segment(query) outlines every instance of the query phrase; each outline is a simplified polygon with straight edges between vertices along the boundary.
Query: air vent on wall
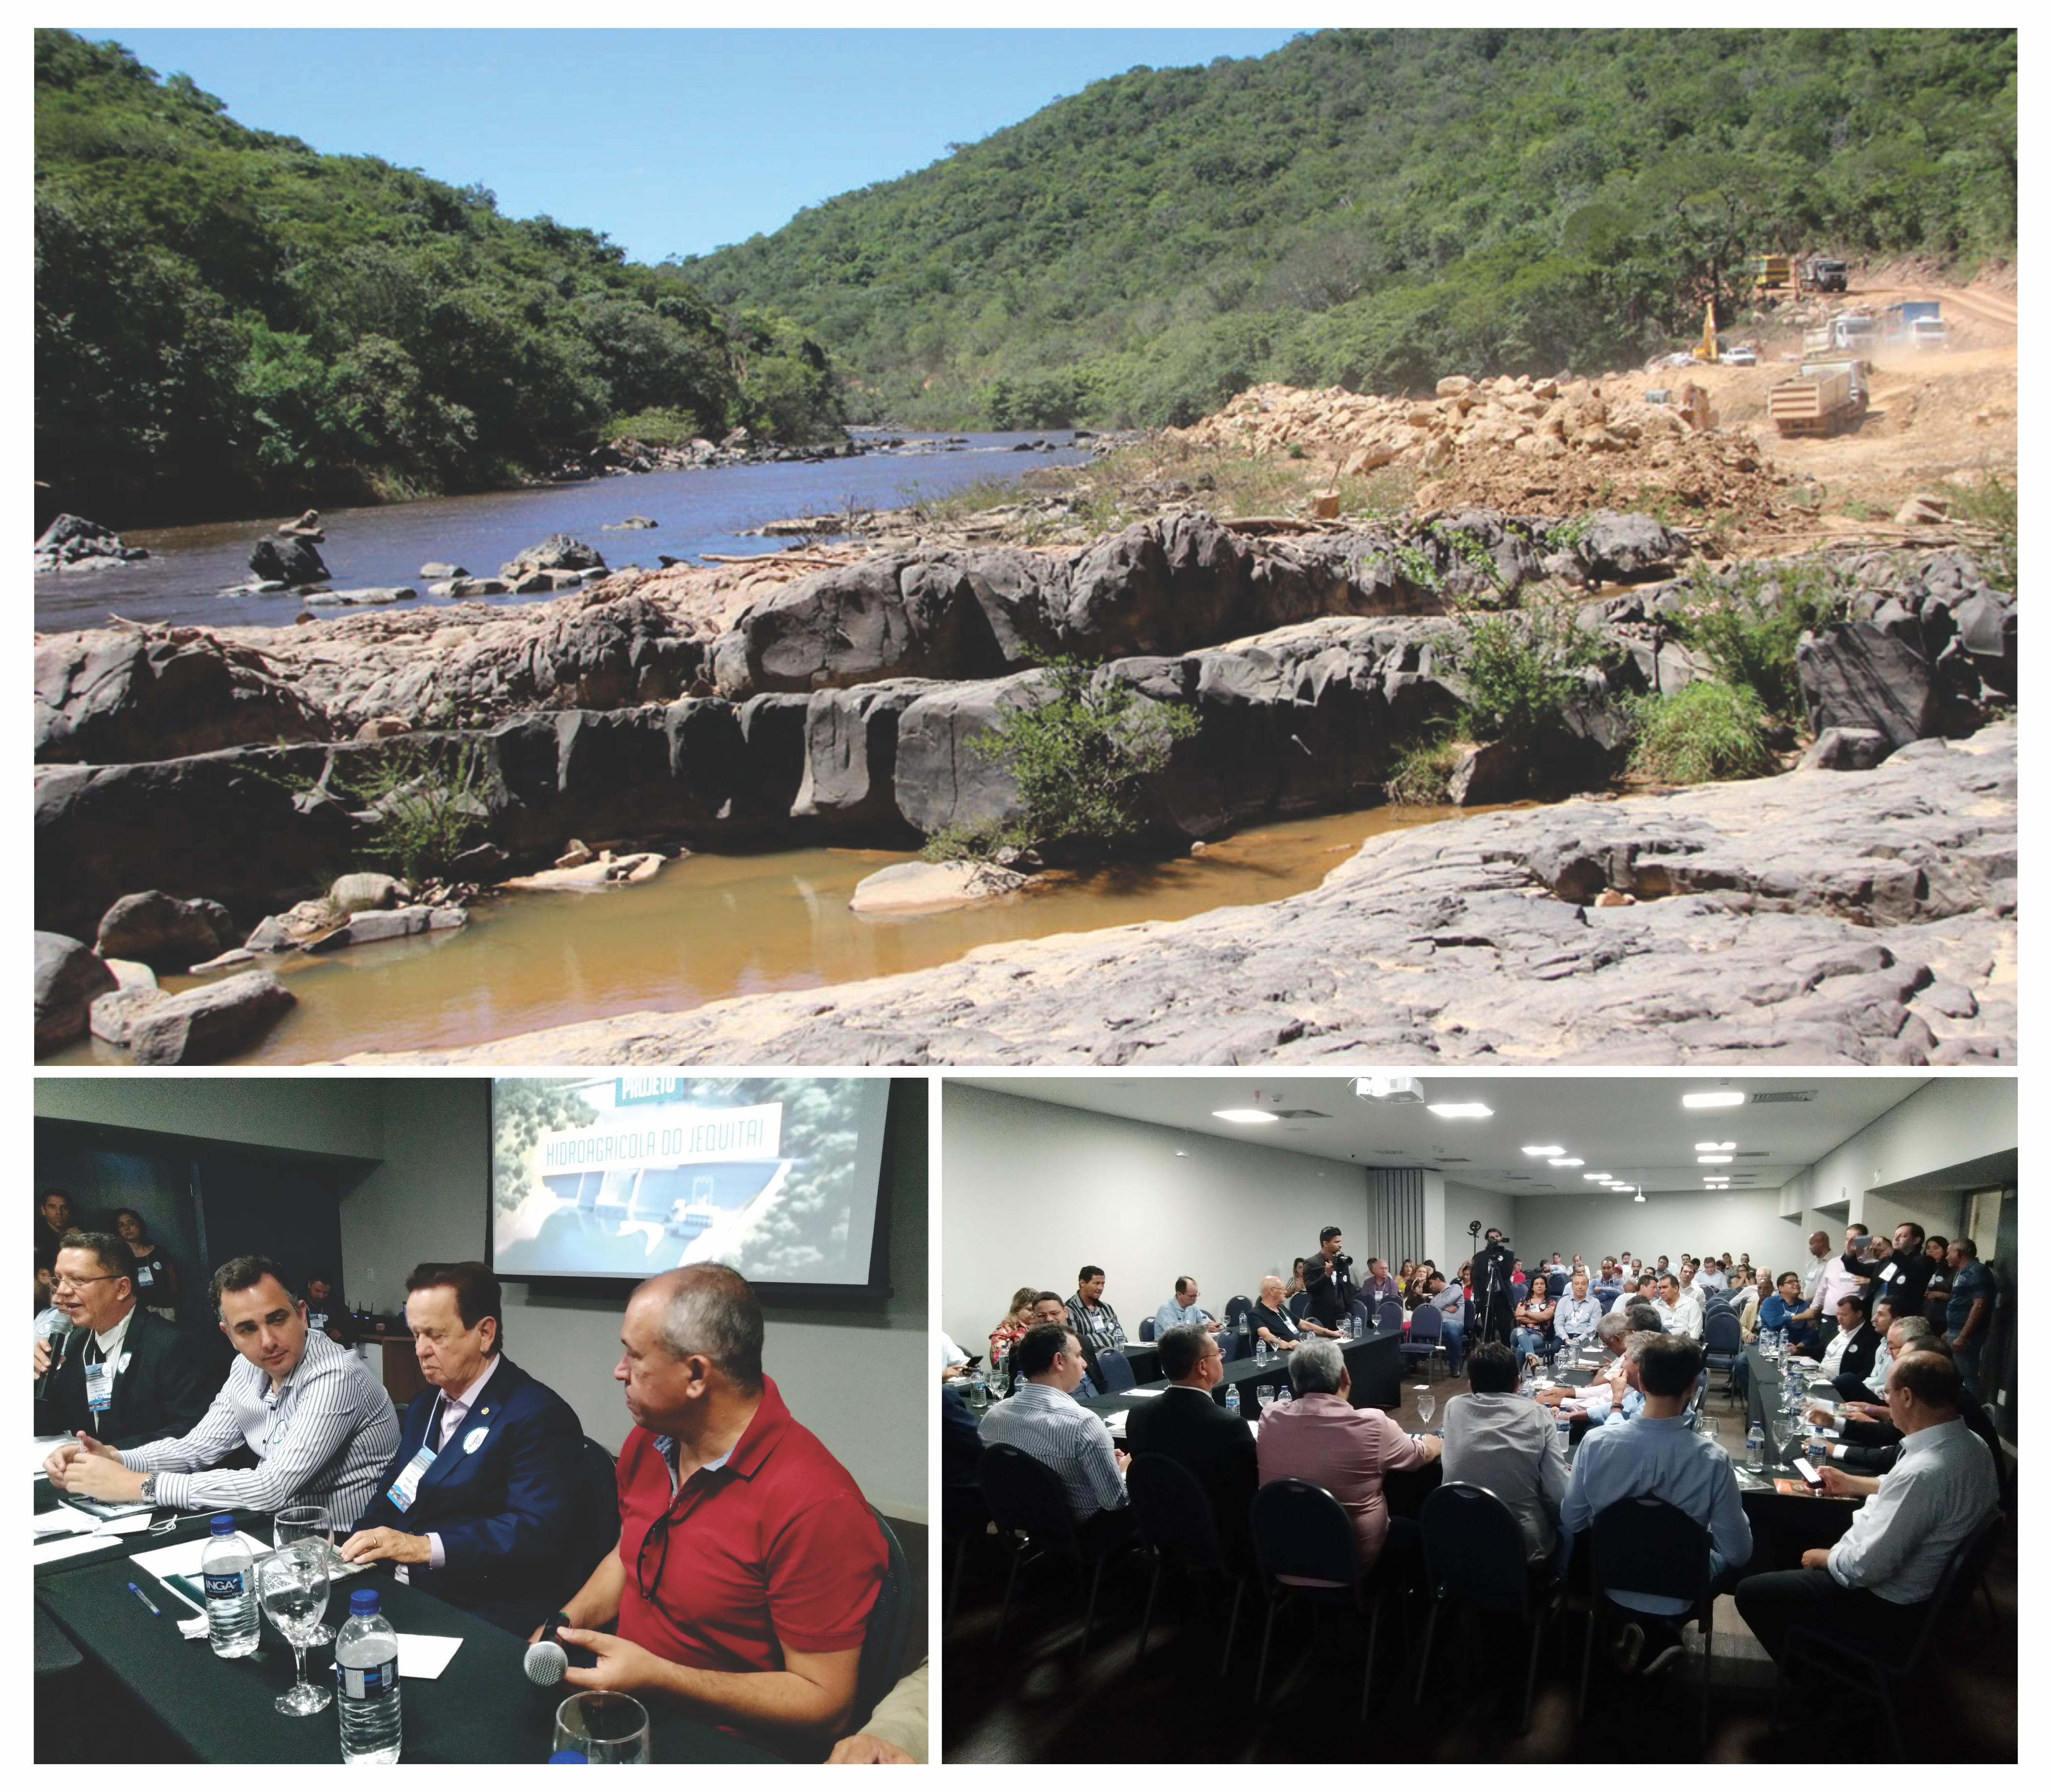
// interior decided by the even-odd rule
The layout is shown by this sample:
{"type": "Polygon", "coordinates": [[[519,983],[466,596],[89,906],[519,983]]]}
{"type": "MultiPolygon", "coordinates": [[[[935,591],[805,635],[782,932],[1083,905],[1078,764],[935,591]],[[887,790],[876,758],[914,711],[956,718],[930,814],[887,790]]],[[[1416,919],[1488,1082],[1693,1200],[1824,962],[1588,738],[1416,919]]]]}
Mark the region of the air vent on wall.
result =
{"type": "Polygon", "coordinates": [[[1750,1098],[1751,1103],[1756,1105],[1811,1101],[1816,1092],[1813,1090],[1764,1093],[1753,1093],[1750,1098]]]}
{"type": "Polygon", "coordinates": [[[1751,1151],[1738,1151],[1733,1154],[1737,1159],[1763,1159],[1768,1156],[1769,1153],[1764,1150],[1752,1150],[1751,1151]]]}
{"type": "Polygon", "coordinates": [[[1278,1109],[1271,1110],[1279,1120],[1291,1120],[1328,1119],[1331,1117],[1329,1114],[1316,1109],[1278,1109]]]}
{"type": "Polygon", "coordinates": [[[1472,1161],[1471,1158],[1461,1156],[1447,1156],[1434,1154],[1434,1161],[1443,1164],[1452,1164],[1467,1163],[1472,1161]]]}

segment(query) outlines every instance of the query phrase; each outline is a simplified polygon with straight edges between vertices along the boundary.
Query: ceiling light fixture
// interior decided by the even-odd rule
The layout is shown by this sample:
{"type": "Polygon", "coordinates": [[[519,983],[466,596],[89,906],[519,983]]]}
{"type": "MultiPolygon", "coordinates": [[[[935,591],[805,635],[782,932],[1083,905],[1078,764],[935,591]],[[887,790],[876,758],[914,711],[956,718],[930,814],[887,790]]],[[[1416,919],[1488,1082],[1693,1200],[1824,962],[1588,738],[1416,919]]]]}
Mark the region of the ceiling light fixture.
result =
{"type": "Polygon", "coordinates": [[[1440,1117],[1450,1118],[1475,1118],[1492,1117],[1493,1110],[1483,1104],[1477,1101],[1427,1104],[1428,1111],[1440,1117]]]}
{"type": "Polygon", "coordinates": [[[1561,1145],[1537,1145],[1522,1148],[1524,1155],[1557,1158],[1564,1156],[1566,1148],[1561,1145]]]}
{"type": "Polygon", "coordinates": [[[1271,1112],[1255,1108],[1237,1108],[1213,1111],[1213,1117],[1234,1123],[1244,1124],[1273,1123],[1277,1117],[1271,1112]]]}
{"type": "Polygon", "coordinates": [[[1710,1153],[1698,1155],[1698,1164],[1730,1163],[1733,1160],[1730,1153],[1710,1153]]]}
{"type": "Polygon", "coordinates": [[[1697,1143],[1694,1148],[1699,1152],[1733,1152],[1737,1149],[1735,1141],[1725,1141],[1721,1142],[1709,1141],[1697,1143]]]}
{"type": "Polygon", "coordinates": [[[1641,1190],[1634,1195],[1634,1200],[1638,1203],[1643,1203],[1647,1199],[1645,1195],[1641,1190]]]}
{"type": "Polygon", "coordinates": [[[1583,1180],[1600,1182],[1610,1180],[1608,1172],[1584,1172],[1583,1180]]]}
{"type": "Polygon", "coordinates": [[[1713,1108],[1742,1105],[1746,1098],[1741,1091],[1720,1090],[1711,1092],[1686,1094],[1682,1098],[1684,1107],[1691,1109],[1713,1108]]]}
{"type": "Polygon", "coordinates": [[[1586,1161],[1576,1157],[1564,1156],[1557,1156],[1548,1160],[1550,1168],[1579,1168],[1586,1161]]]}

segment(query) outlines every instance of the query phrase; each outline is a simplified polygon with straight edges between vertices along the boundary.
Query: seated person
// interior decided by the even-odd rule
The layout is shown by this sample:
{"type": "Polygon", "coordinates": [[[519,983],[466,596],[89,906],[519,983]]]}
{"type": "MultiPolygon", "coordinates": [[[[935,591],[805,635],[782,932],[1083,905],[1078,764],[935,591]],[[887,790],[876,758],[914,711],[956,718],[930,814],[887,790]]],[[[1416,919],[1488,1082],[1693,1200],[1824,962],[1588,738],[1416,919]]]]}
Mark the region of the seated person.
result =
{"type": "Polygon", "coordinates": [[[1586,1268],[1577,1268],[1572,1272],[1567,1292],[1556,1302],[1552,1317],[1553,1336],[1563,1344],[1582,1345],[1592,1343],[1604,1312],[1600,1303],[1589,1294],[1586,1268]]]}
{"type": "Polygon", "coordinates": [[[1049,1466],[1061,1479],[1079,1532],[1096,1526],[1121,1532],[1130,1525],[1122,1477],[1129,1457],[1114,1448],[1103,1422],[1073,1398],[1084,1374],[1081,1344],[1073,1332],[1063,1324],[1042,1324],[1029,1330],[1014,1348],[1014,1370],[1021,1378],[1011,1397],[989,1412],[980,1430],[984,1446],[1009,1443],[1049,1466]]]}
{"type": "Polygon", "coordinates": [[[1838,1329],[1822,1353],[1819,1373],[1825,1379],[1834,1381],[1843,1376],[1861,1388],[1870,1369],[1880,1340],[1867,1321],[1866,1302],[1858,1293],[1848,1293],[1840,1297],[1834,1309],[1838,1329]]]}
{"type": "Polygon", "coordinates": [[[338,1280],[318,1271],[307,1277],[306,1301],[308,1325],[325,1333],[338,1344],[348,1348],[356,1341],[355,1326],[342,1299],[338,1280]]]}
{"type": "Polygon", "coordinates": [[[1830,1547],[1807,1550],[1798,1570],[1750,1576],[1735,1590],[1738,1610],[1768,1654],[1779,1661],[1787,1652],[1789,1630],[1799,1625],[1842,1640],[1860,1656],[1900,1656],[1921,1629],[1928,1605],[1949,1558],[1998,1503],[1998,1477],[1989,1450],[1961,1422],[1957,1405],[1961,1378],[1955,1364],[1932,1352],[1912,1352],[1894,1364],[1888,1378],[1888,1410],[1903,1441],[1897,1465],[1877,1481],[1863,1481],[1828,1464],[1821,1470],[1826,1493],[1866,1494],[1844,1536],[1830,1547]]]}
{"type": "Polygon", "coordinates": [[[920,1764],[928,1760],[929,1682],[928,1661],[922,1659],[918,1667],[897,1683],[879,1701],[860,1732],[838,1740],[827,1757],[827,1764],[920,1764]]]}
{"type": "Polygon", "coordinates": [[[596,1665],[565,1670],[568,1685],[666,1696],[694,1716],[790,1758],[818,1761],[850,1727],[867,1622],[889,1566],[888,1547],[852,1476],[790,1413],[775,1383],[762,1372],[763,1313],[748,1282],[724,1265],[700,1264],[666,1272],[639,1285],[630,1298],[622,1328],[623,1356],[614,1371],[634,1423],[618,1461],[620,1540],[548,1630],[565,1644],[593,1651],[596,1665]],[[617,1635],[598,1629],[617,1616],[617,1635]]]}
{"type": "Polygon", "coordinates": [[[1369,1261],[1367,1277],[1361,1286],[1360,1297],[1372,1310],[1377,1309],[1383,1302],[1392,1301],[1401,1302],[1403,1293],[1402,1284],[1390,1274],[1386,1261],[1374,1257],[1369,1261]]]}
{"type": "Polygon", "coordinates": [[[1196,1277],[1182,1275],[1176,1279],[1173,1298],[1162,1304],[1154,1317],[1157,1343],[1161,1335],[1176,1326],[1193,1324],[1202,1326],[1209,1332],[1221,1329],[1221,1321],[1198,1305],[1200,1291],[1196,1277]]]}
{"type": "Polygon", "coordinates": [[[171,1258],[151,1239],[143,1217],[133,1209],[121,1208],[114,1215],[114,1231],[128,1246],[134,1265],[134,1278],[138,1300],[164,1320],[177,1323],[176,1301],[180,1279],[171,1258]]]}
{"type": "MultiPolygon", "coordinates": [[[[1684,1415],[1703,1371],[1703,1352],[1694,1339],[1667,1332],[1636,1347],[1635,1370],[1646,1399],[1639,1418],[1621,1427],[1609,1426],[1589,1432],[1579,1446],[1560,1518],[1569,1540],[1592,1525],[1597,1514],[1619,1499],[1650,1494],[1676,1506],[1709,1532],[1711,1589],[1726,1591],[1733,1571],[1750,1559],[1753,1543],[1732,1465],[1710,1437],[1687,1430],[1684,1415]]],[[[1644,1623],[1628,1622],[1619,1640],[1619,1660],[1627,1672],[1637,1666],[1649,1632],[1658,1643],[1647,1670],[1653,1673],[1678,1659],[1679,1640],[1666,1621],[1686,1614],[1685,1600],[1615,1589],[1610,1594],[1617,1604],[1644,1614],[1644,1623]]]]}
{"type": "Polygon", "coordinates": [[[598,1543],[582,1538],[579,1498],[584,1443],[581,1424],[565,1401],[504,1356],[500,1283],[482,1262],[419,1265],[407,1281],[406,1317],[427,1389],[412,1400],[403,1422],[399,1445],[340,1553],[349,1561],[392,1559],[397,1578],[516,1634],[529,1634],[583,1574],[598,1543]]]}
{"type": "Polygon", "coordinates": [[[198,1424],[182,1436],[118,1450],[96,1440],[60,1445],[48,1460],[50,1480],[62,1490],[111,1501],[142,1501],[184,1509],[234,1508],[272,1512],[295,1502],[326,1504],[338,1528],[353,1527],[399,1446],[400,1430],[389,1398],[361,1360],[307,1325],[303,1304],[292,1293],[283,1270],[269,1258],[253,1255],[232,1258],[216,1270],[210,1289],[221,1328],[240,1357],[198,1424]],[[226,1469],[213,1466],[246,1446],[259,1459],[254,1469],[226,1469]]]}
{"type": "Polygon", "coordinates": [[[1155,1453],[1171,1457],[1190,1470],[1208,1495],[1221,1544],[1234,1559],[1250,1564],[1253,1558],[1248,1509],[1258,1484],[1253,1430],[1244,1419],[1218,1403],[1211,1395],[1223,1377],[1224,1363],[1217,1344],[1201,1327],[1193,1324],[1170,1328],[1158,1339],[1162,1371],[1172,1384],[1157,1398],[1132,1408],[1127,1418],[1127,1442],[1132,1457],[1155,1453]]]}
{"type": "Polygon", "coordinates": [[[61,1190],[52,1189],[42,1191],[37,1197],[35,1229],[36,1246],[35,1263],[42,1269],[52,1269],[66,1234],[74,1229],[73,1210],[68,1193],[61,1190]]]}
{"type": "Polygon", "coordinates": [[[1535,1398],[1542,1403],[1558,1407],[1589,1425],[1624,1424],[1643,1412],[1643,1394],[1636,1376],[1635,1356],[1639,1347],[1633,1340],[1662,1334],[1663,1330],[1648,1302],[1617,1307],[1597,1326],[1597,1344],[1607,1352],[1609,1359],[1589,1383],[1579,1389],[1562,1387],[1539,1389],[1535,1398]]]}
{"type": "Polygon", "coordinates": [[[33,1339],[33,1370],[40,1380],[56,1354],[62,1359],[44,1395],[55,1415],[50,1422],[74,1436],[92,1438],[116,1452],[190,1430],[205,1413],[220,1382],[203,1344],[138,1303],[130,1253],[123,1239],[106,1233],[67,1232],[57,1254],[52,1284],[52,1305],[71,1328],[57,1343],[41,1334],[33,1339]]]}
{"type": "MultiPolygon", "coordinates": [[[[1897,1461],[1903,1439],[1883,1399],[1882,1403],[1846,1402],[1834,1418],[1842,1439],[1827,1445],[1826,1455],[1849,1473],[1869,1475],[1885,1473],[1897,1461]]],[[[2005,1459],[1999,1431],[1983,1406],[1962,1384],[1957,1404],[1961,1421],[1989,1447],[1999,1475],[2005,1459]]],[[[1947,1340],[1931,1329],[1912,1331],[1907,1328],[1928,1321],[1899,1321],[1892,1330],[1900,1344],[1892,1360],[1924,1351],[1953,1360],[1947,1340]]],[[[1820,1405],[1808,1409],[1807,1417],[1818,1424],[1833,1423],[1833,1415],[1820,1405]]]]}
{"type": "Polygon", "coordinates": [[[1792,1270],[1783,1273],[1777,1277],[1774,1292],[1763,1297],[1758,1311],[1757,1330],[1768,1332],[1785,1331],[1791,1351],[1820,1355],[1819,1333],[1814,1323],[1803,1317],[1803,1309],[1800,1274],[1792,1270]]]}
{"type": "Polygon", "coordinates": [[[1294,1258],[1291,1275],[1283,1288],[1285,1301],[1304,1291],[1305,1285],[1303,1278],[1306,1259],[1300,1256],[1294,1258]]]}
{"type": "Polygon", "coordinates": [[[1533,1284],[1526,1297],[1517,1306],[1511,1344],[1520,1364],[1533,1356],[1549,1356],[1553,1348],[1551,1321],[1556,1308],[1540,1282],[1533,1284]]]}
{"type": "Polygon", "coordinates": [[[1037,1291],[1029,1284],[1014,1291],[1005,1320],[988,1333],[989,1359],[994,1367],[1000,1349],[1014,1342],[1035,1322],[1031,1309],[1037,1297],[1037,1291]]]}
{"type": "Polygon", "coordinates": [[[1262,1277],[1257,1301],[1248,1314],[1249,1326],[1256,1338],[1280,1351],[1294,1350],[1303,1337],[1312,1334],[1309,1327],[1291,1318],[1287,1312],[1281,1280],[1272,1274],[1262,1277]]]}
{"type": "Polygon", "coordinates": [[[1569,1481],[1566,1453],[1552,1412],[1545,1405],[1518,1395],[1517,1360],[1507,1346],[1490,1340],[1477,1346],[1469,1360],[1470,1394],[1451,1400],[1445,1409],[1442,1469],[1445,1480],[1476,1483],[1499,1496],[1516,1516],[1526,1534],[1528,1555],[1535,1564],[1549,1557],[1557,1544],[1557,1522],[1569,1481]]]}
{"type": "Polygon", "coordinates": [[[1438,1310],[1441,1317],[1442,1335],[1446,1343],[1449,1371],[1457,1375],[1461,1368],[1467,1300],[1466,1289],[1457,1285],[1447,1288],[1444,1277],[1434,1270],[1427,1280],[1427,1304],[1438,1310]]]}
{"type": "Polygon", "coordinates": [[[1655,1307],[1665,1329],[1673,1334],[1684,1336],[1699,1344],[1703,1330],[1704,1316],[1701,1301],[1683,1297],[1680,1277],[1670,1271],[1660,1277],[1655,1307]]]}
{"type": "Polygon", "coordinates": [[[1364,1577],[1381,1555],[1390,1523],[1382,1480],[1390,1470],[1418,1469],[1438,1458],[1442,1446],[1437,1438],[1408,1438],[1388,1414],[1373,1407],[1357,1408],[1350,1404],[1350,1382],[1338,1344],[1317,1339],[1296,1350],[1288,1367],[1293,1401],[1271,1407],[1259,1429],[1257,1457],[1260,1484],[1285,1478],[1301,1478],[1331,1492],[1354,1520],[1357,1568],[1364,1577]]]}
{"type": "Polygon", "coordinates": [[[1078,1273],[1077,1292],[1065,1302],[1067,1320],[1092,1361],[1100,1349],[1123,1348],[1128,1340],[1115,1309],[1102,1298],[1106,1273],[1098,1266],[1085,1265],[1078,1273]]]}

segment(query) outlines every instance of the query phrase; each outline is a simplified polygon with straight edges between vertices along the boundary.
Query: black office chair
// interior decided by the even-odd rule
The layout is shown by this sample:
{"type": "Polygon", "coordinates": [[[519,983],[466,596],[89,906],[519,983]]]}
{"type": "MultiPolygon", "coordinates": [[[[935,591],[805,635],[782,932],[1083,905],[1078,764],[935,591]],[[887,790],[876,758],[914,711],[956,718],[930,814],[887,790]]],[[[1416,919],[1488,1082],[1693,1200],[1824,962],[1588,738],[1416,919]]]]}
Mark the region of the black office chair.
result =
{"type": "Polygon", "coordinates": [[[1432,1362],[1443,1346],[1443,1315],[1438,1309],[1427,1305],[1412,1311],[1408,1339],[1398,1348],[1401,1356],[1407,1362],[1419,1357],[1424,1358],[1428,1378],[1432,1362]]]}
{"type": "Polygon", "coordinates": [[[1376,1313],[1365,1301],[1357,1299],[1351,1302],[1349,1309],[1349,1317],[1358,1321],[1363,1331],[1374,1329],[1376,1324],[1376,1313]]]}
{"type": "Polygon", "coordinates": [[[1549,1298],[1557,1301],[1571,1282],[1571,1273],[1565,1271],[1549,1272],[1546,1279],[1549,1298]]]}
{"type": "Polygon", "coordinates": [[[1309,1292],[1306,1289],[1290,1297],[1287,1304],[1287,1310],[1292,1320],[1301,1321],[1308,1307],[1310,1300],[1309,1292]]]}
{"type": "Polygon", "coordinates": [[[1528,1558],[1528,1544],[1521,1523],[1498,1495],[1474,1483],[1447,1481],[1426,1497],[1420,1515],[1428,1589],[1431,1602],[1412,1703],[1421,1702],[1440,1606],[1449,1601],[1530,1626],[1531,1641],[1518,1734],[1527,1731],[1540,1646],[1545,1619],[1558,1606],[1561,1589],[1551,1583],[1541,1596],[1528,1558]]]}
{"type": "Polygon", "coordinates": [[[1705,1367],[1709,1370],[1721,1369],[1725,1376],[1725,1393],[1734,1404],[1737,1391],[1733,1371],[1743,1357],[1743,1343],[1740,1324],[1736,1315],[1726,1307],[1720,1310],[1712,1309],[1706,1314],[1705,1324],[1705,1367]]]}
{"type": "Polygon", "coordinates": [[[1405,1309],[1400,1297],[1391,1297],[1382,1300],[1375,1313],[1374,1328],[1379,1331],[1402,1330],[1405,1309]]]}
{"type": "Polygon", "coordinates": [[[889,1561],[867,1622],[858,1663],[855,1703],[848,1731],[851,1734],[861,1728],[881,1700],[897,1682],[912,1617],[912,1580],[907,1559],[897,1536],[884,1516],[871,1505],[870,1511],[886,1546],[889,1561]]]}
{"type": "Polygon", "coordinates": [[[559,1606],[566,1605],[600,1565],[617,1547],[620,1533],[617,1473],[614,1457],[597,1441],[585,1436],[576,1472],[575,1521],[568,1528],[568,1540],[559,1606]]]}
{"type": "Polygon", "coordinates": [[[1086,1655],[1105,1562],[1124,1540],[1099,1527],[1088,1537],[1077,1532],[1061,1480],[1050,1468],[1010,1444],[989,1445],[979,1464],[979,1477],[992,1520],[1013,1551],[995,1640],[1000,1645],[1020,1567],[1027,1562],[1055,1557],[1070,1563],[1080,1591],[1085,1568],[1089,1571],[1089,1587],[1080,1653],[1086,1655]]]}
{"type": "Polygon", "coordinates": [[[943,1549],[952,1552],[948,1574],[948,1591],[943,1616],[943,1629],[951,1627],[955,1617],[967,1560],[972,1547],[984,1536],[990,1518],[989,1507],[979,1486],[942,1486],[943,1549]]]}
{"type": "Polygon", "coordinates": [[[1155,1321],[1151,1317],[1145,1317],[1139,1321],[1139,1340],[1143,1343],[1152,1344],[1156,1340],[1155,1321]]]}
{"type": "Polygon", "coordinates": [[[1590,1607],[1581,1666],[1577,1720],[1585,1714],[1590,1662],[1598,1623],[1606,1608],[1631,1622],[1642,1622],[1647,1614],[1615,1602],[1613,1594],[1621,1591],[1687,1601],[1688,1610],[1658,1620],[1681,1629],[1691,1621],[1699,1623],[1702,1641],[1701,1747],[1707,1743],[1714,1602],[1710,1589],[1710,1534],[1690,1516],[1662,1499],[1635,1495],[1616,1501],[1599,1512],[1591,1528],[1590,1607]]]}
{"type": "Polygon", "coordinates": [[[1271,1481],[1259,1489],[1251,1506],[1251,1529],[1268,1604],[1254,1697],[1256,1707],[1261,1701],[1276,1616],[1292,1599],[1348,1609],[1367,1618],[1367,1657],[1359,1716],[1365,1722],[1369,1704],[1381,1606],[1386,1582],[1381,1560],[1364,1579],[1357,1569],[1353,1520],[1333,1494],[1309,1482],[1292,1477],[1271,1481]],[[1297,1576],[1319,1584],[1295,1585],[1282,1581],[1282,1575],[1297,1576]]]}
{"type": "Polygon", "coordinates": [[[1240,1319],[1250,1319],[1255,1302],[1252,1297],[1242,1294],[1233,1297],[1226,1302],[1222,1317],[1228,1329],[1236,1331],[1240,1319]]]}
{"type": "Polygon", "coordinates": [[[1789,1630],[1777,1671],[1770,1723],[1778,1726],[1783,1693],[1790,1680],[1787,1667],[1795,1661],[1843,1684],[1873,1693],[1884,1711],[1897,1755],[1904,1763],[1909,1760],[1895,1709],[1895,1682],[1914,1681],[1920,1674],[1955,1606],[1963,1602],[1987,1571],[2000,1538],[2003,1515],[1998,1508],[1981,1520],[1949,1556],[1906,1656],[1898,1660],[1879,1660],[1842,1638],[1798,1625],[1789,1630]]]}
{"type": "Polygon", "coordinates": [[[1099,1352],[1096,1362],[1096,1378],[1104,1394],[1112,1394],[1130,1389],[1137,1383],[1129,1360],[1120,1350],[1108,1349],[1099,1352]]]}
{"type": "Polygon", "coordinates": [[[1233,1598],[1225,1650],[1220,1661],[1221,1678],[1227,1673],[1245,1586],[1244,1573],[1227,1557],[1208,1495],[1194,1475],[1177,1460],[1154,1452],[1135,1456],[1127,1472],[1127,1489],[1139,1536],[1152,1555],[1152,1568],[1135,1658],[1143,1658],[1163,1565],[1174,1566],[1197,1580],[1215,1574],[1233,1582],[1233,1598]]]}

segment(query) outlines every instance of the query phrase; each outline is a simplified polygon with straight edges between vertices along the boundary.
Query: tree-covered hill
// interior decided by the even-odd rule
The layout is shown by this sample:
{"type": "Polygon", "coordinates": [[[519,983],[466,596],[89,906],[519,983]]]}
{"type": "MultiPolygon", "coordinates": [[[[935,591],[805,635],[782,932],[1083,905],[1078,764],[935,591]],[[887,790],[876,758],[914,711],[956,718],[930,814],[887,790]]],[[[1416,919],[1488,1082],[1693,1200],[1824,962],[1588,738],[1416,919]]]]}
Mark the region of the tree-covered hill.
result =
{"type": "Polygon", "coordinates": [[[372,158],[320,155],[295,139],[245,129],[182,75],[162,81],[121,47],[40,29],[35,37],[36,451],[40,514],[67,507],[125,525],[494,485],[588,448],[619,418],[654,412],[666,431],[717,435],[740,424],[787,441],[819,435],[835,418],[830,371],[818,346],[770,307],[721,312],[688,280],[630,263],[602,235],[548,219],[509,220],[482,188],[459,190],[372,158]]]}
{"type": "Polygon", "coordinates": [[[1479,31],[1325,31],[1260,58],[1108,79],[918,172],[807,209],[781,230],[686,264],[683,272],[720,303],[772,300],[818,335],[854,381],[862,411],[924,424],[1188,421],[1257,378],[1401,390],[1448,371],[1550,373],[1628,361],[1697,327],[1707,295],[1729,303],[1744,256],[1764,250],[1925,253],[1955,264],[2014,253],[2017,190],[2016,40],[2011,30],[1479,31]]]}

